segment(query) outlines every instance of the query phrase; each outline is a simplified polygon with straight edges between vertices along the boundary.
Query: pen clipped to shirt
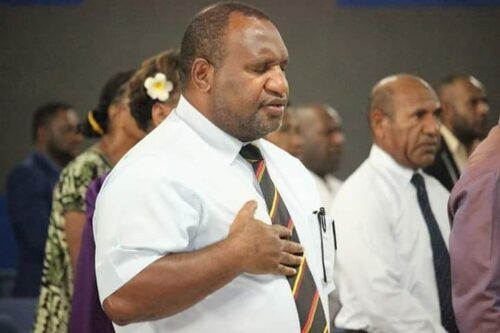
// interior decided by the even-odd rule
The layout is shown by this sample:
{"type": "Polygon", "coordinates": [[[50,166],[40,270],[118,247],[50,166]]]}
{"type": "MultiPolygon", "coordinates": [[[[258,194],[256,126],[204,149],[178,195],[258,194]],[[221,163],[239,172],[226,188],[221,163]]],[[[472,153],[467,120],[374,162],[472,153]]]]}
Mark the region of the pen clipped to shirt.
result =
{"type": "MultiPolygon", "coordinates": [[[[325,283],[327,283],[327,277],[325,263],[325,258],[324,245],[323,236],[329,236],[325,234],[328,232],[326,213],[324,207],[320,207],[320,208],[312,213],[316,215],[318,223],[320,235],[321,253],[322,258],[323,278],[325,283]]],[[[333,219],[331,223],[332,229],[333,239],[334,245],[334,249],[337,250],[337,246],[335,226],[333,219]]]]}

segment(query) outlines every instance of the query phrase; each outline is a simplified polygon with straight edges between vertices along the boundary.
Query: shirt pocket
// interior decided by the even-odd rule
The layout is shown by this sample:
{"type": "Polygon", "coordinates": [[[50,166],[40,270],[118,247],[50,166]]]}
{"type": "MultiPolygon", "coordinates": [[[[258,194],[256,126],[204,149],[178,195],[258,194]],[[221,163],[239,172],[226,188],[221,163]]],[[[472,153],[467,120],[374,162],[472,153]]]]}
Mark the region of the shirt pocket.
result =
{"type": "Polygon", "coordinates": [[[329,294],[335,288],[333,279],[334,273],[334,262],[336,247],[336,236],[333,218],[325,213],[324,209],[320,209],[313,214],[312,219],[314,219],[315,228],[319,239],[319,245],[321,250],[320,254],[321,272],[321,280],[324,287],[329,294]]]}

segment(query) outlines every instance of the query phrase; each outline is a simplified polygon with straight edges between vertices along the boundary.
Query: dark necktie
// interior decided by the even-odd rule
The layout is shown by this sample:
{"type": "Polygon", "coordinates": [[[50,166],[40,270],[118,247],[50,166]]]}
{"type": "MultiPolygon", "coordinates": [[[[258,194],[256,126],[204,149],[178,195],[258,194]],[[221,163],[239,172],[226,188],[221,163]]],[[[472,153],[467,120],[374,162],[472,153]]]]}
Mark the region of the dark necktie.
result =
{"type": "MultiPolygon", "coordinates": [[[[329,332],[329,330],[320,298],[319,293],[304,255],[302,261],[297,270],[297,274],[287,277],[295,300],[300,322],[301,329],[301,333],[310,332],[320,333],[329,332]]],[[[269,211],[270,218],[273,224],[279,224],[287,228],[293,232],[290,240],[300,243],[300,241],[293,222],[285,205],[267,170],[265,162],[258,147],[248,144],[241,149],[240,154],[251,164],[253,168],[269,211]]]]}
{"type": "Polygon", "coordinates": [[[433,256],[433,262],[439,297],[441,317],[442,324],[447,331],[451,333],[459,332],[456,325],[455,318],[452,306],[451,291],[451,284],[450,261],[449,254],[435,217],[431,209],[425,184],[422,175],[415,173],[412,177],[411,181],[417,191],[417,196],[420,208],[424,217],[430,237],[433,256]]]}

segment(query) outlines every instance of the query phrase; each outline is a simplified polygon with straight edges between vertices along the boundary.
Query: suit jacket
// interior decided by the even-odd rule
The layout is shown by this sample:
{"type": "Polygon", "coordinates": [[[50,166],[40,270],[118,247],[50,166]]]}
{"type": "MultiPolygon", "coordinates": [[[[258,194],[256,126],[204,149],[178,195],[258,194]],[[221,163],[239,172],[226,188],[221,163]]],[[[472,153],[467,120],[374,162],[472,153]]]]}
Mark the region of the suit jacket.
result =
{"type": "Polygon", "coordinates": [[[23,297],[36,297],[39,293],[45,247],[52,204],[52,193],[59,176],[60,170],[58,166],[44,155],[38,152],[32,152],[23,163],[12,170],[7,179],[6,189],[8,214],[16,240],[18,249],[18,264],[14,292],[14,296],[23,297]]]}
{"type": "Polygon", "coordinates": [[[425,172],[431,175],[440,181],[443,186],[450,192],[454,185],[457,181],[460,176],[460,172],[455,162],[452,154],[445,141],[441,135],[441,142],[440,147],[436,155],[435,161],[428,167],[424,169],[425,172]]]}

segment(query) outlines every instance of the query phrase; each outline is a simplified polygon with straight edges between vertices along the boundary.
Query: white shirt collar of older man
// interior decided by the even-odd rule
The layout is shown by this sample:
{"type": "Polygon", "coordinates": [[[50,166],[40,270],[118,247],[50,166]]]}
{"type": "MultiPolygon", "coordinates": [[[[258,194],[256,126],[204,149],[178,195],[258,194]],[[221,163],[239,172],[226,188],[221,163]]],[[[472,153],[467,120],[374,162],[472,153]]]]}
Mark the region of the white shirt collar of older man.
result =
{"type": "Polygon", "coordinates": [[[371,148],[369,158],[370,163],[376,168],[387,170],[401,178],[401,179],[410,183],[412,177],[415,172],[420,172],[421,174],[421,169],[417,169],[417,170],[405,167],[398,163],[386,152],[378,146],[374,144],[371,148]]]}

